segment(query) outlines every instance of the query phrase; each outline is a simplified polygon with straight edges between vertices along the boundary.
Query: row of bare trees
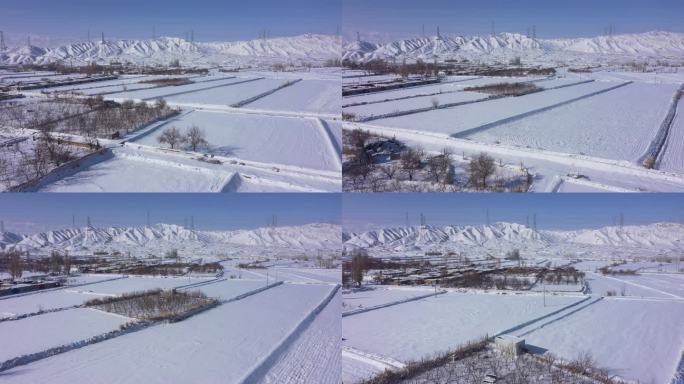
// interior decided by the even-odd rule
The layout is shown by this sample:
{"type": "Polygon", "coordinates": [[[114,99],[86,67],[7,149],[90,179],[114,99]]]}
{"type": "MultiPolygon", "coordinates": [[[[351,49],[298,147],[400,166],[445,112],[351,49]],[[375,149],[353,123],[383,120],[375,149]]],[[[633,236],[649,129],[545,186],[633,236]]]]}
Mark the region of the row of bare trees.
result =
{"type": "Polygon", "coordinates": [[[168,144],[171,149],[175,149],[185,144],[193,151],[207,146],[208,144],[206,137],[205,131],[197,126],[193,125],[183,134],[177,127],[173,126],[164,130],[158,138],[158,142],[161,144],[168,144]]]}

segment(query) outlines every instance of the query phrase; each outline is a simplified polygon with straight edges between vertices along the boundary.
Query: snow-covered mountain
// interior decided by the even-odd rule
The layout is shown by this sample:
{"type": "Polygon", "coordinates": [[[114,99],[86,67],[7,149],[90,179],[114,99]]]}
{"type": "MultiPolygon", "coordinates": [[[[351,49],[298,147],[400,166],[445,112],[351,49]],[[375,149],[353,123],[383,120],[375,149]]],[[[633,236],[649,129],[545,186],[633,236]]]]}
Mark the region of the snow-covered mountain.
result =
{"type": "Polygon", "coordinates": [[[190,230],[178,225],[158,224],[153,226],[133,227],[114,227],[102,228],[88,227],[56,230],[29,235],[22,235],[5,232],[0,235],[0,249],[15,248],[37,251],[55,249],[80,251],[106,249],[119,250],[135,248],[149,250],[175,248],[197,248],[208,247],[212,249],[234,247],[280,248],[309,250],[316,249],[337,250],[341,245],[341,230],[339,225],[327,224],[310,224],[299,226],[268,227],[249,230],[217,231],[206,231],[190,230]]]}
{"type": "Polygon", "coordinates": [[[617,227],[613,226],[596,229],[569,231],[536,231],[522,224],[500,222],[490,225],[468,226],[427,226],[390,228],[360,233],[344,233],[345,245],[354,247],[402,250],[411,249],[428,249],[435,246],[450,247],[479,247],[487,249],[508,249],[512,247],[538,247],[573,244],[591,246],[634,247],[649,247],[661,249],[684,249],[684,224],[672,223],[658,223],[646,225],[617,227]]]}
{"type": "Polygon", "coordinates": [[[166,64],[176,59],[185,65],[197,65],[235,63],[282,62],[315,62],[341,57],[341,39],[336,36],[307,34],[299,36],[228,42],[191,42],[178,38],[165,37],[146,40],[125,40],[80,42],[52,48],[42,48],[26,45],[10,49],[0,55],[0,63],[9,64],[26,64],[31,63],[42,64],[56,62],[72,63],[78,65],[91,62],[108,64],[113,61],[151,64],[155,63],[166,64]]]}
{"type": "Polygon", "coordinates": [[[343,59],[359,62],[375,59],[396,60],[411,60],[456,59],[463,58],[487,61],[492,58],[499,59],[516,55],[526,57],[530,56],[537,57],[545,56],[562,57],[566,55],[573,57],[578,56],[588,56],[594,58],[604,56],[650,57],[684,58],[684,33],[658,32],[647,32],[645,33],[570,39],[534,39],[517,33],[502,33],[494,36],[450,37],[429,37],[409,39],[383,44],[377,44],[356,41],[345,44],[343,51],[343,59]]]}

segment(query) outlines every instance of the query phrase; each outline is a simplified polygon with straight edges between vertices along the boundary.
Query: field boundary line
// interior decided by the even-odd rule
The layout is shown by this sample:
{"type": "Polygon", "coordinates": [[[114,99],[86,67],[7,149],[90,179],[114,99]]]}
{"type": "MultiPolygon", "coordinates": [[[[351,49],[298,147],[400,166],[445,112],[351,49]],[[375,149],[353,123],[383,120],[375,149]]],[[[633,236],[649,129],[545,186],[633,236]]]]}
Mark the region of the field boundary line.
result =
{"type": "Polygon", "coordinates": [[[449,291],[443,290],[436,293],[432,293],[409,298],[405,299],[382,304],[377,305],[369,307],[356,309],[347,311],[342,313],[342,317],[345,317],[359,314],[392,306],[411,302],[443,294],[447,293],[449,291]]]}
{"type": "Polygon", "coordinates": [[[288,81],[285,83],[275,88],[249,98],[230,105],[230,107],[239,108],[243,106],[251,103],[265,97],[270,95],[282,89],[290,86],[302,81],[302,77],[297,79],[288,81]]]}
{"type": "Polygon", "coordinates": [[[507,329],[499,332],[491,337],[496,337],[502,335],[508,334],[517,331],[533,324],[537,322],[545,319],[560,313],[568,309],[579,305],[593,298],[592,296],[588,296],[583,299],[576,302],[568,305],[544,315],[527,321],[507,329]]]}

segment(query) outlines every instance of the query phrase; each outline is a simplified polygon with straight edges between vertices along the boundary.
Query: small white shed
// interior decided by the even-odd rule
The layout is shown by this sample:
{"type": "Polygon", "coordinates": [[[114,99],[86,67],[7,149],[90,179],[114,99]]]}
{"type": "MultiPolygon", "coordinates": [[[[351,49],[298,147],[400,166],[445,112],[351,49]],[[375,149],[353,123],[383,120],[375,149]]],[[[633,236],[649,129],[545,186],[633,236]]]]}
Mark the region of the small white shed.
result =
{"type": "Polygon", "coordinates": [[[494,343],[497,349],[505,353],[510,354],[514,356],[518,356],[524,353],[525,347],[525,340],[519,337],[511,335],[501,335],[495,337],[494,343]]]}

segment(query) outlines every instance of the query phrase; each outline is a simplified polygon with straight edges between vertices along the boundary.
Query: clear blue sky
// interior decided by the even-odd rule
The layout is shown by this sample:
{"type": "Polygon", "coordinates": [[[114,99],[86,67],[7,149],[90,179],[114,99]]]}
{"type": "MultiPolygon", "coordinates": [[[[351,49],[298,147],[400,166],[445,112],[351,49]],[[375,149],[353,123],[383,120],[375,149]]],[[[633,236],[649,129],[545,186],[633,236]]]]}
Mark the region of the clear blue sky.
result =
{"type": "Polygon", "coordinates": [[[466,193],[445,194],[430,193],[416,194],[395,193],[391,194],[344,194],[342,201],[343,209],[343,225],[346,230],[356,231],[394,226],[404,226],[406,222],[406,213],[409,213],[410,225],[418,225],[421,211],[426,217],[428,225],[478,225],[486,223],[486,213],[489,208],[490,224],[498,221],[515,222],[524,224],[527,216],[537,215],[537,226],[541,229],[567,229],[596,228],[613,224],[613,220],[623,212],[625,224],[642,224],[665,221],[672,222],[684,222],[684,194],[586,194],[582,193],[570,194],[496,194],[466,193]]]}
{"type": "Polygon", "coordinates": [[[184,36],[185,31],[194,30],[196,41],[252,39],[258,37],[260,30],[269,29],[271,36],[288,36],[306,33],[317,33],[334,34],[341,21],[341,0],[193,0],[189,1],[168,0],[4,0],[0,4],[0,29],[12,34],[29,33],[43,35],[86,38],[88,28],[94,37],[104,31],[107,36],[126,38],[151,37],[154,24],[158,36],[184,36]]]}
{"type": "Polygon", "coordinates": [[[91,217],[92,226],[137,226],[146,224],[147,211],[149,211],[152,223],[166,223],[183,225],[185,217],[194,216],[195,229],[246,229],[266,226],[270,224],[272,215],[277,215],[279,225],[297,225],[317,222],[340,223],[341,199],[339,194],[296,193],[274,194],[267,193],[251,194],[135,194],[116,193],[114,194],[0,194],[0,220],[4,221],[6,230],[24,233],[71,226],[72,215],[76,215],[77,226],[85,225],[87,216],[91,217]]]}
{"type": "Polygon", "coordinates": [[[492,20],[497,32],[526,32],[527,27],[536,25],[537,36],[541,38],[566,37],[583,37],[600,35],[608,25],[614,24],[616,33],[628,33],[658,30],[684,31],[684,0],[576,0],[568,1],[546,0],[393,0],[343,0],[343,29],[346,37],[355,36],[356,31],[373,33],[387,39],[394,37],[420,36],[423,23],[427,33],[434,35],[438,24],[442,33],[453,33],[461,35],[490,34],[492,20]]]}

